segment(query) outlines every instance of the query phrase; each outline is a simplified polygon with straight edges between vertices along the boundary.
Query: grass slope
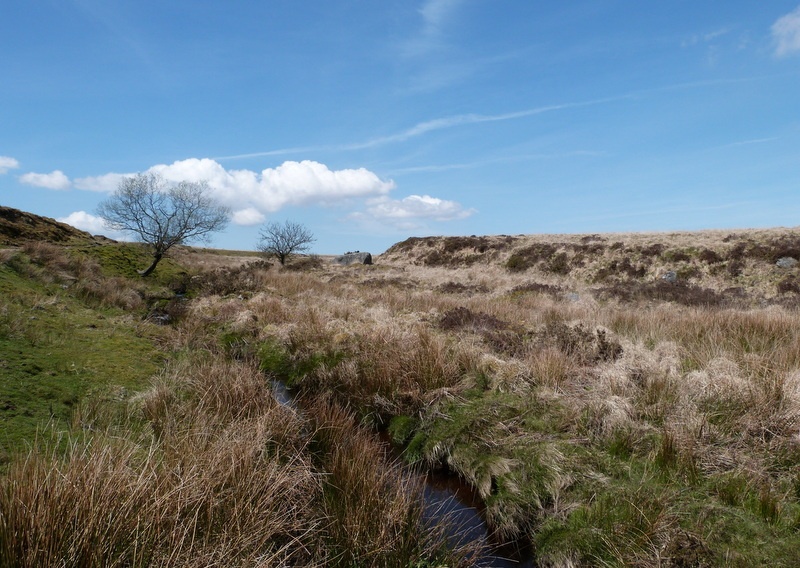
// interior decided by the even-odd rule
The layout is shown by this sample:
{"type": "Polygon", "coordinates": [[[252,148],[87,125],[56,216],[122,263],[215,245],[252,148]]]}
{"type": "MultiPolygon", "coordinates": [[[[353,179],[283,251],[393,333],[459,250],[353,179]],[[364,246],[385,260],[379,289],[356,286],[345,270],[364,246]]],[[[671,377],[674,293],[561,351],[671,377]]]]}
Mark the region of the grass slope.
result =
{"type": "Polygon", "coordinates": [[[143,389],[148,379],[159,367],[161,356],[150,339],[141,336],[136,318],[117,308],[107,308],[93,305],[71,295],[68,284],[38,281],[26,275],[24,260],[10,261],[0,266],[0,364],[4,378],[0,384],[0,420],[3,426],[0,447],[3,462],[7,463],[10,455],[30,445],[42,425],[49,424],[57,430],[67,430],[71,427],[73,414],[81,402],[91,398],[124,399],[126,392],[143,389]]]}

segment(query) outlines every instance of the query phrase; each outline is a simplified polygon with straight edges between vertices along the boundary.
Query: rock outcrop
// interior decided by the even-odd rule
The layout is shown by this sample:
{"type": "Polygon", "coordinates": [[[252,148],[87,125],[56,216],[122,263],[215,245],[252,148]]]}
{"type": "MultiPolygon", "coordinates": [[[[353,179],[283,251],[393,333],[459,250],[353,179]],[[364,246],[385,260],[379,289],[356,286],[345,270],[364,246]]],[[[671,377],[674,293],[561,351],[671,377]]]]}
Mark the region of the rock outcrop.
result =
{"type": "Polygon", "coordinates": [[[371,254],[367,252],[354,251],[356,252],[348,252],[335,258],[333,261],[341,265],[362,264],[370,265],[373,263],[371,254]]]}

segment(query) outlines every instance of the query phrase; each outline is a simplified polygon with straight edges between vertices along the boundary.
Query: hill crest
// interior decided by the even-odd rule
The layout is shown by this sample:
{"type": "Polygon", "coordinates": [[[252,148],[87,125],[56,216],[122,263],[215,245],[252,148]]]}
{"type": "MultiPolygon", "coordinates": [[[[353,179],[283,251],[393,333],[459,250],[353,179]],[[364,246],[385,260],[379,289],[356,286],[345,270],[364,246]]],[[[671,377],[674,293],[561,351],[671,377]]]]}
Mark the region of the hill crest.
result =
{"type": "Polygon", "coordinates": [[[87,239],[91,240],[94,238],[91,234],[54,219],[37,215],[20,210],[0,205],[0,245],[13,246],[30,241],[61,243],[79,239],[87,239]]]}

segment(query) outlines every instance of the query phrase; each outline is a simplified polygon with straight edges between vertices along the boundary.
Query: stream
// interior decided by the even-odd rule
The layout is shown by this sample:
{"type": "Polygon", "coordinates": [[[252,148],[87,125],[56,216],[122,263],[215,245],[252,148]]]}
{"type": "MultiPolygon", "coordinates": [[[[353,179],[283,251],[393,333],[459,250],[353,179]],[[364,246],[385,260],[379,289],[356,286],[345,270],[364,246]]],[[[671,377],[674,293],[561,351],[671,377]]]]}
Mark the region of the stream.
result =
{"type": "MultiPolygon", "coordinates": [[[[421,473],[408,466],[407,471],[424,479],[423,495],[425,511],[425,520],[434,523],[444,518],[448,519],[453,529],[447,537],[453,546],[469,543],[480,543],[484,551],[476,560],[475,566],[490,568],[534,568],[535,566],[530,550],[518,546],[514,543],[497,543],[491,536],[484,518],[485,505],[472,487],[457,476],[442,472],[432,471],[421,473]]],[[[298,410],[293,393],[282,381],[272,380],[273,395],[280,404],[298,410]]],[[[390,456],[402,463],[399,449],[391,443],[387,433],[383,432],[377,435],[390,456]]]]}
{"type": "Polygon", "coordinates": [[[429,472],[424,475],[425,481],[424,496],[426,516],[429,520],[434,522],[445,516],[450,520],[456,531],[448,536],[453,544],[460,544],[478,541],[484,548],[484,553],[477,559],[476,566],[497,568],[514,567],[533,568],[534,564],[530,552],[511,543],[503,544],[492,539],[485,521],[483,513],[485,507],[473,488],[456,476],[442,473],[429,472]]]}

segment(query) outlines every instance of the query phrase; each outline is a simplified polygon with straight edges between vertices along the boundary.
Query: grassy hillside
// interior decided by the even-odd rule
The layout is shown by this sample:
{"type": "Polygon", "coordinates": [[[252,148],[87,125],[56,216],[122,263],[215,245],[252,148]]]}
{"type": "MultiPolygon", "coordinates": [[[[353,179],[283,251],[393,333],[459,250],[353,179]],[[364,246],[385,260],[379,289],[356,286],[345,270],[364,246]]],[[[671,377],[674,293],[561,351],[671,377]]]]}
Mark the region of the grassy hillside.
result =
{"type": "Polygon", "coordinates": [[[79,230],[69,225],[47,218],[4,206],[0,206],[0,245],[17,245],[23,242],[31,242],[36,241],[41,242],[62,243],[70,241],[88,240],[92,238],[90,234],[79,230]]]}
{"type": "Polygon", "coordinates": [[[3,405],[29,408],[39,424],[55,414],[72,442],[41,445],[27,457],[10,457],[0,496],[1,563],[16,566],[57,564],[106,565],[234,565],[443,566],[472,564],[472,550],[449,550],[441,528],[431,532],[422,517],[418,479],[390,461],[375,432],[382,429],[418,471],[438,470],[459,476],[475,488],[485,505],[486,520],[498,540],[528,542],[539,566],[796,566],[800,527],[800,268],[785,258],[800,259],[800,233],[777,230],[662,234],[413,238],[393,246],[370,266],[303,263],[286,270],[241,255],[184,249],[153,283],[128,277],[124,264],[137,264],[133,245],[30,246],[1,253],[3,363],[21,386],[3,393],[3,405]],[[301,400],[301,412],[276,403],[269,378],[293,386],[301,400]]]}

